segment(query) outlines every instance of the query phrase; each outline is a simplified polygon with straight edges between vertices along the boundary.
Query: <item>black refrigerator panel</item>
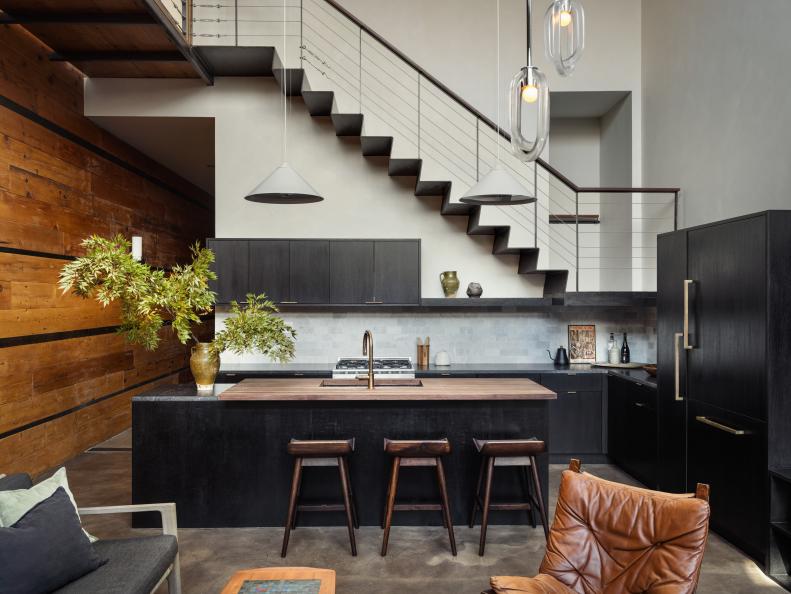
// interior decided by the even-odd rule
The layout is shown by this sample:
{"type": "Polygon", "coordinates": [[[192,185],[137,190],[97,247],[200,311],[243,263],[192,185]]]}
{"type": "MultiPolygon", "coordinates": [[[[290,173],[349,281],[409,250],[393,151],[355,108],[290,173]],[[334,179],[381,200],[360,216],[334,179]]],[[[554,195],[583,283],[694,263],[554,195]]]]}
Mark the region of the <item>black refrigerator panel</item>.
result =
{"type": "Polygon", "coordinates": [[[683,346],[684,294],[684,282],[687,278],[687,231],[678,231],[659,236],[657,250],[658,263],[657,274],[657,365],[658,397],[657,401],[659,430],[658,439],[658,456],[656,477],[659,490],[681,493],[685,488],[685,438],[686,356],[683,346]]]}
{"type": "Polygon", "coordinates": [[[711,528],[739,547],[759,562],[764,563],[768,542],[768,526],[767,503],[768,494],[766,424],[751,418],[723,411],[716,407],[691,400],[688,404],[688,478],[687,491],[694,492],[697,482],[710,485],[711,528]]]}
{"type": "Polygon", "coordinates": [[[695,229],[688,231],[688,279],[693,281],[688,290],[689,343],[695,348],[687,351],[687,398],[758,419],[766,420],[765,374],[766,356],[766,218],[761,215],[695,229]]]}

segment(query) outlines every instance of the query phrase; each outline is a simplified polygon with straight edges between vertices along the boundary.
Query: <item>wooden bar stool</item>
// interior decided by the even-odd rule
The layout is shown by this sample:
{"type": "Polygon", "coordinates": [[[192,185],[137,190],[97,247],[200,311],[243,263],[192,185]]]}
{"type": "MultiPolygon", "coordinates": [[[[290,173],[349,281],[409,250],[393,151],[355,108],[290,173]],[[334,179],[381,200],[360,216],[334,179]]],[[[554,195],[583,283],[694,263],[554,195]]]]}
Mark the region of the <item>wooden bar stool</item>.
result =
{"type": "Polygon", "coordinates": [[[383,525],[384,531],[381,553],[382,557],[386,555],[393,511],[412,511],[437,510],[442,512],[443,524],[447,529],[452,553],[456,557],[457,551],[450,509],[448,500],[447,489],[442,457],[450,453],[451,449],[449,441],[445,438],[438,440],[384,440],[384,452],[393,457],[391,475],[386,500],[384,521],[383,525]],[[410,503],[395,504],[398,481],[399,471],[402,466],[431,466],[435,467],[440,496],[440,503],[410,503]]]}
{"type": "Polygon", "coordinates": [[[478,480],[472,499],[469,524],[471,529],[474,525],[478,508],[482,509],[482,518],[479,548],[479,555],[484,556],[489,510],[525,510],[529,512],[532,526],[536,528],[535,513],[536,506],[539,510],[545,536],[548,540],[549,530],[539,476],[536,463],[536,455],[544,453],[546,449],[545,442],[535,439],[513,440],[485,440],[473,439],[474,445],[482,457],[478,480]],[[491,498],[493,474],[495,466],[506,466],[515,467],[523,473],[526,501],[510,503],[492,503],[491,498]],[[484,495],[481,501],[480,494],[482,483],[484,487],[484,495]],[[528,467],[532,470],[528,474],[528,467]]]}
{"type": "Polygon", "coordinates": [[[327,512],[345,511],[352,555],[357,556],[356,543],[354,529],[359,526],[350,478],[348,457],[354,450],[355,440],[298,440],[292,439],[287,446],[288,453],[295,457],[289,504],[281,553],[281,557],[286,557],[290,533],[296,526],[297,512],[304,511],[327,512]],[[321,504],[305,505],[299,504],[303,467],[338,467],[343,499],[343,504],[321,504]]]}

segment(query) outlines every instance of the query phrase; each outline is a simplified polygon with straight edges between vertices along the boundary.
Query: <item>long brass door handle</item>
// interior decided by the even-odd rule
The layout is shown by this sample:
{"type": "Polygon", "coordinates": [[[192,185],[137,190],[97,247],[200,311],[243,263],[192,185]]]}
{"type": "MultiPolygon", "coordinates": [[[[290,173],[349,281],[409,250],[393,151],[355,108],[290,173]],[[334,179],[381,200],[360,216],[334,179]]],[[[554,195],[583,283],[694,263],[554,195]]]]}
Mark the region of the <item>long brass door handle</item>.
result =
{"type": "Polygon", "coordinates": [[[684,333],[674,333],[674,363],[675,399],[677,401],[683,401],[683,397],[681,393],[680,364],[680,350],[681,352],[680,344],[684,333]]]}
{"type": "Polygon", "coordinates": [[[694,347],[689,340],[689,291],[690,287],[695,281],[685,278],[683,288],[683,339],[684,349],[689,350],[693,349],[694,347]]]}
{"type": "Polygon", "coordinates": [[[705,416],[696,416],[697,421],[707,425],[714,428],[736,436],[745,435],[751,433],[748,431],[734,428],[723,424],[713,420],[705,416]]]}

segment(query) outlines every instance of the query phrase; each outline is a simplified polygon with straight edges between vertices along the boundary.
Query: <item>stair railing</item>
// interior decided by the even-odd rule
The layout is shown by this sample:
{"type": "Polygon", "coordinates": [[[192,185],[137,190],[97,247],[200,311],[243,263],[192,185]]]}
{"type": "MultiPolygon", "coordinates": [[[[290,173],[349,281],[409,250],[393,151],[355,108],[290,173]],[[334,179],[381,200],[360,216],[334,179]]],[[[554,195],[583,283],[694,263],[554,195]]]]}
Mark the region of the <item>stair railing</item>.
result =
{"type": "MultiPolygon", "coordinates": [[[[315,75],[306,77],[312,90],[334,90],[338,111],[365,113],[365,136],[393,136],[395,158],[417,157],[423,160],[421,180],[449,180],[456,189],[470,187],[498,161],[539,198],[531,205],[482,208],[480,224],[484,226],[510,226],[509,246],[539,248],[540,268],[569,270],[569,290],[651,290],[655,289],[656,234],[677,228],[679,188],[580,187],[543,159],[524,164],[510,153],[510,137],[505,131],[334,0],[287,0],[285,23],[289,56],[299,56],[299,65],[315,75]]],[[[277,0],[192,0],[192,36],[194,44],[282,46],[283,40],[283,4],[277,0]]]]}

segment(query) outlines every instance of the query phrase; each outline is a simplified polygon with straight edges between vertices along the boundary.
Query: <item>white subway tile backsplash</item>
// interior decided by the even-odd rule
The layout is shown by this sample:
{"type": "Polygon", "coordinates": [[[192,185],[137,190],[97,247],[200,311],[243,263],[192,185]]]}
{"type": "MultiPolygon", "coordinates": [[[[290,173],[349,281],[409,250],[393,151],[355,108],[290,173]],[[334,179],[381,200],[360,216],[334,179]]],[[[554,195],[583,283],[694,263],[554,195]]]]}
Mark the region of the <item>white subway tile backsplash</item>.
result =
{"type": "MultiPolygon", "coordinates": [[[[376,356],[416,356],[416,338],[430,336],[432,361],[437,351],[446,350],[454,363],[535,363],[548,361],[547,348],[553,353],[559,345],[567,346],[567,325],[572,324],[595,324],[597,333],[597,359],[606,360],[606,345],[610,332],[615,332],[619,346],[623,332],[627,332],[632,360],[640,362],[656,361],[656,310],[643,308],[611,310],[576,308],[571,311],[544,313],[415,313],[288,313],[282,315],[297,331],[295,363],[332,363],[340,356],[361,355],[362,333],[369,328],[374,334],[376,356]]],[[[268,363],[268,359],[259,354],[236,355],[226,352],[222,356],[223,363],[268,363]]],[[[218,313],[215,322],[217,329],[221,329],[228,314],[218,313]]]]}

